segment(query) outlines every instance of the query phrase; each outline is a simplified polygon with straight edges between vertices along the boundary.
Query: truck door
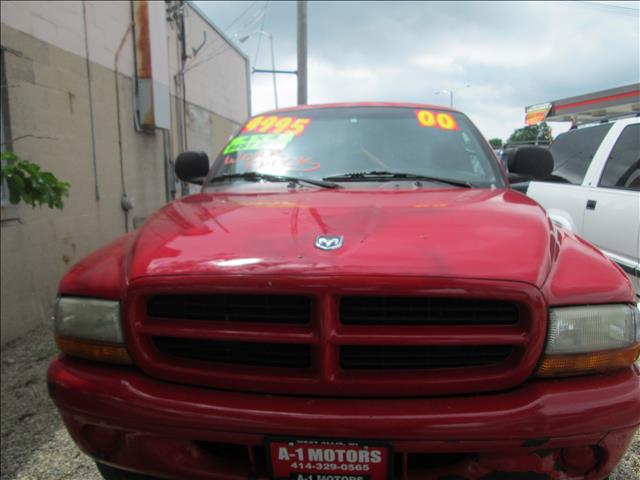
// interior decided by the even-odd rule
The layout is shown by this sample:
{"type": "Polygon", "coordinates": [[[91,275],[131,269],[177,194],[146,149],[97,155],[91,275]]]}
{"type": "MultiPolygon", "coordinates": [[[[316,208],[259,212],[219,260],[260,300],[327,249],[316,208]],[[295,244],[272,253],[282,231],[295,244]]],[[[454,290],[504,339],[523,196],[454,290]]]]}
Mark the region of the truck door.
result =
{"type": "Polygon", "coordinates": [[[569,131],[559,135],[551,145],[549,149],[554,159],[554,170],[548,181],[542,182],[531,182],[527,194],[538,202],[547,210],[554,221],[562,220],[560,224],[569,228],[584,237],[583,224],[588,191],[582,186],[585,177],[603,140],[611,130],[612,124],[608,123],[569,131]]]}
{"type": "Polygon", "coordinates": [[[640,294],[640,283],[638,279],[639,260],[640,214],[640,122],[625,126],[609,153],[596,186],[585,186],[586,198],[583,225],[583,236],[598,247],[628,273],[637,290],[640,294]]]}

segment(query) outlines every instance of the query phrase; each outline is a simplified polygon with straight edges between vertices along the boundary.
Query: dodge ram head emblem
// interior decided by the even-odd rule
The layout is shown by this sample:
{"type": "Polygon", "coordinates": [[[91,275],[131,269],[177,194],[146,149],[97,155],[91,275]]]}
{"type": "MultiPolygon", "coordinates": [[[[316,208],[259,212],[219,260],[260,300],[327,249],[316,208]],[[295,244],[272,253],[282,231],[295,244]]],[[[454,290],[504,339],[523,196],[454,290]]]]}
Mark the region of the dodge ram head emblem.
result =
{"type": "Polygon", "coordinates": [[[334,236],[320,235],[316,237],[315,244],[316,248],[323,250],[333,250],[341,248],[344,240],[343,236],[334,236]]]}

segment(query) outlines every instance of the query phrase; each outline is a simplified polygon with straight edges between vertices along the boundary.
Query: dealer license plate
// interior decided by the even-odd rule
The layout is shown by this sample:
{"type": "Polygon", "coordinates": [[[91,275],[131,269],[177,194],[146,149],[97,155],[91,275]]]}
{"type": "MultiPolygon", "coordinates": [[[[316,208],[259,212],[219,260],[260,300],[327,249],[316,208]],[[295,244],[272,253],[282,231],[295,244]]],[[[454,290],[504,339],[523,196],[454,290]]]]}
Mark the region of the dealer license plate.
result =
{"type": "Polygon", "coordinates": [[[392,478],[392,447],[388,444],[375,442],[343,440],[309,440],[278,438],[268,438],[266,443],[271,467],[271,479],[276,480],[387,480],[392,478]]]}

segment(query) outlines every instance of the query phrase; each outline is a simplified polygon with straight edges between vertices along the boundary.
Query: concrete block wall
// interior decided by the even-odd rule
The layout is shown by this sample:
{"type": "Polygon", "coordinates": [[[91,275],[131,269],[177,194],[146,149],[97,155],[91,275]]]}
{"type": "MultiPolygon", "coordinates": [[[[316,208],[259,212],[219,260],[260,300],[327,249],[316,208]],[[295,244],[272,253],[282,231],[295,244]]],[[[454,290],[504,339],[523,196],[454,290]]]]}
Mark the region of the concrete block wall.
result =
{"type": "MultiPolygon", "coordinates": [[[[20,205],[2,209],[0,227],[0,278],[1,286],[0,311],[0,340],[3,345],[34,327],[48,328],[59,279],[71,265],[93,250],[125,232],[125,216],[120,204],[123,191],[118,148],[115,77],[113,67],[114,42],[109,39],[123,34],[129,21],[129,2],[86,2],[89,26],[89,40],[94,43],[90,55],[97,169],[93,165],[89,107],[89,95],[81,2],[56,2],[60,8],[50,8],[50,2],[3,2],[1,40],[5,64],[12,147],[19,156],[32,161],[71,184],[70,195],[62,211],[20,205]],[[95,176],[96,172],[100,199],[96,199],[95,176]],[[93,29],[91,22],[102,25],[101,29],[93,29]]],[[[125,186],[128,195],[135,199],[135,207],[129,214],[128,230],[134,229],[133,219],[142,219],[167,202],[163,132],[139,133],[133,129],[132,86],[133,58],[124,53],[132,48],[130,44],[123,49],[119,82],[125,186]]],[[[247,115],[246,89],[238,89],[239,98],[223,111],[209,110],[218,103],[206,99],[209,93],[195,94],[188,103],[187,133],[194,145],[214,156],[247,115]]],[[[171,159],[178,155],[176,98],[172,95],[171,159]]],[[[234,90],[209,85],[216,95],[234,90]]],[[[242,85],[246,79],[244,74],[232,83],[242,85]]],[[[175,32],[169,30],[169,46],[175,32]]]]}
{"type": "MultiPolygon", "coordinates": [[[[22,1],[2,0],[2,23],[44,42],[80,56],[85,57],[85,44],[83,4],[86,10],[87,26],[87,40],[89,55],[93,62],[112,69],[115,53],[131,19],[129,2],[97,1],[22,1]]],[[[133,75],[133,50],[129,48],[123,50],[121,61],[123,73],[129,76],[133,75]]]]}
{"type": "MultiPolygon", "coordinates": [[[[131,20],[131,3],[127,1],[24,1],[2,0],[2,24],[27,34],[34,38],[85,58],[85,42],[84,19],[86,18],[86,42],[91,62],[113,70],[115,54],[131,20]]],[[[213,112],[236,123],[242,123],[249,113],[248,83],[249,79],[248,58],[243,54],[206,19],[197,7],[188,3],[185,9],[185,22],[187,26],[187,52],[190,56],[186,65],[187,101],[213,112]],[[194,50],[199,47],[203,47],[195,55],[194,50]]],[[[171,24],[167,29],[171,94],[176,95],[174,78],[180,68],[178,35],[175,25],[171,24]]],[[[133,50],[130,37],[120,52],[119,71],[130,78],[134,70],[133,50]]]]}

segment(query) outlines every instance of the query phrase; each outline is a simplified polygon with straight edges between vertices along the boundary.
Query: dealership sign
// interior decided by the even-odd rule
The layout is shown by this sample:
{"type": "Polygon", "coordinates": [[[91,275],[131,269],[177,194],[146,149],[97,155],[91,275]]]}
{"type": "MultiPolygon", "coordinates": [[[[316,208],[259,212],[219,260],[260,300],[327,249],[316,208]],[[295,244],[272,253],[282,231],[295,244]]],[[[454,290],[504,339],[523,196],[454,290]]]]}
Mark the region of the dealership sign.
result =
{"type": "Polygon", "coordinates": [[[271,478],[275,480],[387,480],[393,477],[393,453],[391,445],[387,443],[371,441],[363,442],[350,440],[346,441],[334,440],[310,440],[275,438],[267,438],[268,459],[271,467],[271,478]]]}

